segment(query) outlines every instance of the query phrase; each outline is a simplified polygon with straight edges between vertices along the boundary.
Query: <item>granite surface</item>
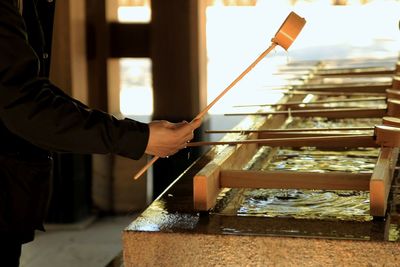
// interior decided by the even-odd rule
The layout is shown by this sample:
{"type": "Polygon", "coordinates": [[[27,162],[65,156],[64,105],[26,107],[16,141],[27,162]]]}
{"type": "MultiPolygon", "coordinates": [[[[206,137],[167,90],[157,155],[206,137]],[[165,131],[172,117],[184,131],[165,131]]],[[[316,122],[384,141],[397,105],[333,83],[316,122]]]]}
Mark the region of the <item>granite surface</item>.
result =
{"type": "MultiPolygon", "coordinates": [[[[248,216],[241,214],[226,214],[218,212],[219,206],[229,201],[230,197],[235,195],[235,189],[228,192],[212,211],[198,212],[193,209],[193,178],[197,172],[213,159],[213,153],[207,153],[195,162],[171,184],[169,188],[159,197],[137,218],[123,232],[124,263],[126,267],[135,266],[400,266],[400,182],[397,171],[392,187],[386,217],[372,218],[366,220],[310,218],[296,218],[289,216],[270,217],[266,216],[248,216]]],[[[382,91],[391,84],[384,80],[365,87],[362,83],[354,84],[342,84],[343,91],[361,92],[372,91],[382,91]]],[[[330,85],[306,85],[308,89],[328,90],[330,85]]],[[[296,89],[307,89],[300,84],[296,89]]]]}
{"type": "Polygon", "coordinates": [[[392,187],[390,210],[385,218],[377,218],[367,221],[304,219],[284,218],[270,218],[251,216],[228,216],[210,212],[197,212],[193,210],[193,199],[192,178],[210,159],[204,155],[185,172],[156,200],[135,220],[123,232],[124,262],[125,266],[249,266],[396,266],[400,261],[400,179],[396,178],[392,187]]]}

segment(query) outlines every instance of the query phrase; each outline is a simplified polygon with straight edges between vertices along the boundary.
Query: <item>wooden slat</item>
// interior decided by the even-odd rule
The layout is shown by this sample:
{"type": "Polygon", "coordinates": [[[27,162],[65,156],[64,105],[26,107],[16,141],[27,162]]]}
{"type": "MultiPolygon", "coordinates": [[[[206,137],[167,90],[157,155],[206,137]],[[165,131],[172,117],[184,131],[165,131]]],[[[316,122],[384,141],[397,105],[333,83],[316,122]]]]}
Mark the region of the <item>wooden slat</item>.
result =
{"type": "MultiPolygon", "coordinates": [[[[247,130],[206,130],[205,133],[219,133],[217,134],[226,133],[236,133],[247,134],[252,132],[256,132],[260,134],[265,133],[278,133],[299,132],[309,132],[342,131],[350,131],[371,130],[375,129],[371,126],[372,127],[341,127],[319,128],[293,128],[273,129],[269,129],[247,130]]],[[[396,126],[400,125],[400,119],[398,119],[399,123],[394,125],[396,125],[396,126]]],[[[389,118],[393,119],[392,117],[389,118]]],[[[385,117],[388,118],[390,117],[385,117]]]]}
{"type": "Polygon", "coordinates": [[[322,69],[317,71],[316,75],[323,76],[333,76],[352,75],[379,75],[394,74],[396,69],[392,68],[380,67],[365,67],[363,68],[355,68],[335,69],[322,69]]]}
{"type": "MultiPolygon", "coordinates": [[[[374,79],[389,78],[390,78],[395,74],[393,69],[391,72],[381,73],[360,73],[356,74],[352,73],[346,74],[346,73],[334,75],[325,75],[317,73],[314,74],[310,77],[315,80],[330,79],[343,79],[350,80],[349,82],[353,82],[354,79],[354,83],[357,83],[356,79],[361,80],[369,80],[374,81],[374,79]]],[[[357,81],[360,82],[362,81],[357,81]]]]}
{"type": "Polygon", "coordinates": [[[254,188],[283,189],[305,189],[328,190],[358,190],[362,191],[369,190],[369,183],[371,178],[371,174],[365,173],[327,172],[329,173],[303,172],[277,171],[253,171],[231,170],[222,170],[220,176],[220,186],[230,188],[254,188]]]}
{"type": "Polygon", "coordinates": [[[307,106],[311,105],[326,104],[337,103],[356,102],[360,102],[360,101],[364,102],[374,101],[372,102],[381,101],[385,101],[387,97],[378,97],[368,98],[362,97],[364,98],[353,98],[345,99],[325,100],[317,100],[312,102],[292,101],[284,103],[274,103],[256,104],[252,104],[236,105],[233,107],[247,107],[268,106],[272,107],[277,106],[292,106],[307,105],[307,106]]]}
{"type": "Polygon", "coordinates": [[[359,96],[363,97],[370,96],[385,96],[387,95],[383,92],[373,93],[375,92],[346,92],[328,91],[330,90],[324,91],[319,91],[307,90],[303,91],[295,89],[296,90],[287,90],[285,89],[280,91],[284,94],[297,95],[301,95],[310,94],[324,96],[359,96]]]}
{"type": "Polygon", "coordinates": [[[399,148],[390,148],[386,147],[381,149],[380,154],[373,173],[370,182],[370,214],[374,216],[385,216],[390,188],[392,182],[393,176],[394,171],[398,156],[399,148]]]}
{"type": "Polygon", "coordinates": [[[315,117],[338,118],[378,118],[382,117],[386,115],[386,109],[376,108],[337,108],[333,109],[314,109],[302,110],[280,111],[263,112],[247,113],[228,113],[224,115],[229,116],[235,116],[256,115],[263,116],[283,114],[289,114],[294,117],[315,117]]]}
{"type": "Polygon", "coordinates": [[[293,86],[292,89],[300,90],[305,91],[309,90],[314,91],[326,91],[349,92],[355,92],[384,93],[386,89],[391,88],[393,83],[389,82],[381,82],[379,83],[367,83],[345,84],[306,84],[297,86],[293,86]]]}
{"type": "Polygon", "coordinates": [[[316,132],[260,132],[258,138],[262,139],[283,138],[289,138],[310,137],[319,137],[340,136],[348,136],[359,135],[359,133],[350,132],[344,133],[334,133],[324,132],[320,133],[316,132]]]}
{"type": "Polygon", "coordinates": [[[191,142],[187,144],[187,147],[192,147],[212,145],[214,146],[219,145],[252,145],[257,144],[260,146],[283,147],[307,147],[329,148],[342,147],[346,148],[363,147],[377,147],[374,137],[371,135],[353,135],[351,136],[331,136],[309,137],[276,138],[266,139],[253,139],[237,140],[209,141],[191,142]]]}
{"type": "Polygon", "coordinates": [[[217,197],[221,190],[220,181],[220,171],[224,168],[231,168],[235,166],[243,166],[254,155],[258,148],[256,144],[251,145],[243,145],[236,148],[238,149],[228,149],[219,154],[217,158],[214,159],[212,163],[205,166],[193,179],[194,197],[194,209],[205,211],[211,209],[215,205],[217,197]]]}

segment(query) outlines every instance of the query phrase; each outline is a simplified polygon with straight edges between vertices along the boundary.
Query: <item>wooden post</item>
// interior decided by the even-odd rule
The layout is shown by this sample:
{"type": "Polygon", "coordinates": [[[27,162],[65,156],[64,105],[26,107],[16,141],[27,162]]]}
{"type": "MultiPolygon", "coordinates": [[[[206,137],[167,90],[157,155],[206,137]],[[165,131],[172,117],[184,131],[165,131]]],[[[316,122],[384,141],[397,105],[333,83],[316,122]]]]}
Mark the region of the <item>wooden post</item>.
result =
{"type": "MultiPolygon", "coordinates": [[[[54,19],[50,74],[50,80],[67,94],[85,103],[89,103],[88,79],[86,49],[86,30],[85,1],[66,0],[56,2],[54,19]]],[[[53,153],[53,158],[55,162],[53,172],[52,198],[50,202],[47,220],[54,223],[79,221],[90,215],[91,208],[90,193],[91,176],[89,176],[91,156],[71,153],[53,153]]],[[[49,5],[54,4],[49,1],[49,5]]]]}
{"type": "Polygon", "coordinates": [[[206,59],[205,24],[205,1],[197,0],[151,0],[152,13],[151,30],[151,52],[153,76],[154,118],[159,119],[159,118],[172,120],[191,119],[197,114],[206,106],[206,59]]]}
{"type": "MultiPolygon", "coordinates": [[[[86,15],[87,21],[86,25],[87,35],[87,41],[86,45],[88,66],[89,102],[89,107],[100,109],[104,111],[108,111],[108,94],[107,90],[108,84],[107,66],[108,48],[108,30],[106,16],[106,0],[86,0],[86,15]]],[[[112,159],[112,155],[93,155],[92,169],[92,196],[94,204],[102,210],[111,211],[113,207],[112,159]]]]}
{"type": "Polygon", "coordinates": [[[72,96],[84,103],[88,103],[88,87],[86,49],[86,32],[85,1],[74,1],[68,0],[57,2],[56,9],[56,14],[54,20],[54,33],[52,47],[52,61],[50,73],[50,77],[53,82],[72,96]]]}
{"type": "Polygon", "coordinates": [[[380,154],[370,181],[370,214],[374,216],[385,216],[387,205],[388,197],[393,177],[394,170],[396,165],[399,152],[399,148],[393,148],[385,147],[381,149],[380,154]]]}
{"type": "Polygon", "coordinates": [[[107,71],[108,43],[108,28],[106,18],[106,0],[86,0],[87,32],[87,52],[88,64],[89,86],[89,103],[90,107],[97,108],[107,111],[108,109],[107,99],[108,97],[107,92],[108,78],[107,71]]]}
{"type": "MultiPolygon", "coordinates": [[[[152,16],[150,28],[150,54],[152,61],[153,91],[154,108],[153,119],[164,119],[174,122],[185,120],[190,121],[206,106],[206,43],[205,28],[206,24],[205,17],[206,1],[200,0],[151,0],[151,7],[152,16]]],[[[154,188],[154,197],[158,196],[185,169],[189,166],[199,152],[196,150],[192,150],[188,159],[188,154],[183,151],[167,159],[159,160],[154,166],[153,170],[154,188]]]]}
{"type": "MultiPolygon", "coordinates": [[[[120,109],[120,76],[120,63],[119,59],[114,58],[110,58],[110,53],[111,41],[112,40],[108,39],[108,45],[106,46],[107,50],[106,52],[107,58],[106,62],[107,84],[107,102],[108,112],[118,117],[121,114],[120,109]]],[[[118,1],[112,0],[106,0],[106,9],[105,16],[107,25],[108,37],[110,39],[110,22],[116,22],[118,19],[118,1]]]]}

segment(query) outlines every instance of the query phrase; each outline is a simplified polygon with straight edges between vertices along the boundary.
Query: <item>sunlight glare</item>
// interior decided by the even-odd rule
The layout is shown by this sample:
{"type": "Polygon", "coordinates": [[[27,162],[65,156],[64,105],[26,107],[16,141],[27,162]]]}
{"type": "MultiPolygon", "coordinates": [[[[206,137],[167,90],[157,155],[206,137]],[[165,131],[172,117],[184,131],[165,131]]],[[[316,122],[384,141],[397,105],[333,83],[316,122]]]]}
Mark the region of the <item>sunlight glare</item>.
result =
{"type": "Polygon", "coordinates": [[[152,90],[147,87],[133,86],[135,87],[123,87],[120,92],[120,105],[121,113],[126,116],[129,115],[148,115],[153,113],[153,97],[152,90]]]}
{"type": "MultiPolygon", "coordinates": [[[[209,103],[261,53],[269,46],[271,39],[289,12],[294,11],[306,19],[307,23],[299,36],[287,52],[279,47],[272,52],[226,95],[223,100],[219,102],[210,110],[210,114],[219,114],[232,111],[232,106],[237,105],[252,98],[260,99],[254,96],[263,88],[277,87],[296,83],[282,73],[277,75],[278,67],[286,64],[288,60],[317,60],[362,57],[384,57],[397,56],[400,45],[400,35],[398,27],[400,8],[400,3],[393,1],[377,1],[364,5],[353,3],[347,6],[333,6],[330,1],[300,1],[293,7],[286,1],[277,1],[259,0],[255,7],[217,7],[211,6],[207,8],[207,33],[208,65],[208,99],[209,103]]],[[[272,99],[268,99],[268,89],[262,101],[270,103],[272,99]]]]}
{"type": "MultiPolygon", "coordinates": [[[[267,102],[278,101],[278,93],[270,88],[277,88],[301,82],[277,70],[292,60],[325,60],[343,58],[367,58],[397,57],[400,45],[399,19],[400,9],[400,3],[393,0],[376,0],[364,5],[355,0],[349,1],[347,6],[333,6],[330,1],[297,1],[296,5],[291,5],[289,1],[258,0],[256,6],[224,6],[221,0],[215,1],[216,5],[208,7],[206,11],[207,56],[208,56],[207,72],[208,104],[224,89],[261,53],[270,45],[271,39],[290,11],[294,11],[308,21],[305,27],[287,53],[280,47],[276,48],[220,101],[210,110],[210,114],[220,114],[232,111],[232,106],[244,102],[249,103],[262,101],[267,102]]],[[[151,65],[145,65],[142,69],[125,68],[121,84],[121,111],[125,114],[141,114],[150,115],[153,109],[151,80],[144,83],[132,83],[132,79],[139,79],[142,75],[147,81],[151,74],[151,65]]],[[[124,22],[149,22],[151,18],[150,6],[139,7],[120,7],[118,11],[119,21],[124,22]]]]}
{"type": "Polygon", "coordinates": [[[124,6],[118,8],[118,21],[121,22],[127,23],[128,22],[145,23],[149,23],[151,20],[151,10],[149,6],[138,6],[128,7],[124,6]]]}

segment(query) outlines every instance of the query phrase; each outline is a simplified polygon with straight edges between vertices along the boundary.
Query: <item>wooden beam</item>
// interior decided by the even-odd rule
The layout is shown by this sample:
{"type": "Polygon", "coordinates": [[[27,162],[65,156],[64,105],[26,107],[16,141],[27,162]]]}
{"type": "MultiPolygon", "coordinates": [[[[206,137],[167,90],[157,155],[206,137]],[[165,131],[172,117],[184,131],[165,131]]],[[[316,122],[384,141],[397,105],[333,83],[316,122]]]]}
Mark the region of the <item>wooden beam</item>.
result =
{"type": "Polygon", "coordinates": [[[399,148],[391,148],[385,147],[381,149],[380,154],[371,178],[370,183],[370,214],[374,216],[385,216],[387,207],[388,197],[393,177],[394,170],[397,162],[399,152],[399,148]]]}
{"type": "Polygon", "coordinates": [[[378,93],[370,92],[347,92],[327,91],[317,91],[307,90],[303,91],[295,89],[296,90],[286,90],[288,89],[280,91],[284,94],[291,95],[305,95],[309,94],[323,96],[360,96],[364,97],[369,96],[385,96],[387,95],[383,92],[378,93]]]}
{"type": "Polygon", "coordinates": [[[87,35],[87,45],[86,47],[88,63],[89,102],[89,106],[95,108],[102,109],[100,110],[108,111],[108,94],[107,90],[108,84],[108,77],[107,60],[109,48],[109,33],[107,25],[108,25],[106,17],[106,0],[86,0],[87,35]]]}
{"type": "Polygon", "coordinates": [[[333,76],[352,75],[356,76],[361,75],[380,75],[395,74],[395,69],[393,68],[379,67],[362,67],[358,68],[354,68],[334,69],[321,69],[316,71],[316,75],[319,76],[333,76]]]}
{"type": "Polygon", "coordinates": [[[245,113],[228,113],[224,115],[229,116],[239,116],[252,115],[263,116],[285,114],[290,115],[294,117],[315,117],[338,118],[378,118],[382,117],[386,115],[386,109],[376,108],[333,108],[331,109],[314,109],[300,110],[296,110],[286,111],[288,110],[280,111],[263,112],[245,113]]]}
{"type": "Polygon", "coordinates": [[[52,55],[52,59],[50,75],[51,80],[68,94],[86,104],[89,102],[88,75],[87,66],[86,43],[86,30],[85,1],[75,1],[67,0],[57,2],[54,20],[53,32],[52,55]]]}
{"type": "Polygon", "coordinates": [[[197,0],[151,0],[152,15],[151,26],[151,50],[153,85],[154,108],[153,119],[166,119],[175,121],[184,119],[188,120],[194,118],[206,105],[206,66],[207,62],[206,58],[205,25],[205,1],[197,0]]]}
{"type": "Polygon", "coordinates": [[[364,191],[369,190],[369,183],[371,178],[371,174],[367,173],[332,172],[321,173],[311,172],[269,171],[263,171],[223,170],[220,174],[220,187],[233,188],[256,188],[279,189],[304,189],[327,190],[355,190],[364,191]]]}
{"type": "Polygon", "coordinates": [[[207,165],[198,173],[196,175],[193,180],[194,196],[194,206],[195,210],[209,210],[215,205],[217,197],[221,190],[220,181],[220,171],[224,168],[231,168],[235,166],[243,166],[254,155],[258,148],[256,144],[250,145],[243,145],[233,149],[224,150],[223,152],[218,155],[218,158],[214,159],[212,164],[207,165]]]}
{"type": "Polygon", "coordinates": [[[372,102],[381,101],[386,101],[387,97],[370,97],[368,98],[365,97],[361,98],[349,98],[345,99],[325,100],[318,100],[310,102],[294,101],[283,103],[274,103],[252,104],[246,104],[236,105],[233,107],[247,107],[268,106],[272,107],[279,106],[297,106],[302,105],[306,106],[313,105],[326,104],[337,103],[358,102],[364,102],[374,101],[372,102]]]}
{"type": "MultiPolygon", "coordinates": [[[[374,127],[372,125],[369,127],[343,127],[321,128],[294,128],[272,129],[267,129],[245,130],[206,130],[205,133],[216,133],[220,134],[223,133],[236,133],[247,134],[252,132],[256,132],[260,134],[265,133],[278,133],[299,132],[315,132],[336,131],[357,131],[364,130],[362,131],[370,130],[374,130],[374,127]]],[[[392,122],[393,127],[394,126],[400,126],[400,119],[398,119],[399,123],[392,122]]],[[[394,119],[391,117],[385,117],[387,118],[394,119]]]]}
{"type": "Polygon", "coordinates": [[[385,93],[385,90],[392,87],[392,82],[373,82],[369,83],[359,83],[353,84],[355,83],[345,84],[305,84],[296,86],[292,86],[292,89],[306,91],[306,90],[319,91],[326,91],[349,92],[356,92],[381,93],[385,93]]]}
{"type": "Polygon", "coordinates": [[[283,147],[303,147],[307,146],[310,147],[327,148],[344,147],[348,148],[353,147],[380,147],[375,141],[375,137],[371,135],[353,135],[351,136],[336,136],[302,137],[282,138],[260,139],[252,139],[225,141],[209,141],[191,142],[187,144],[187,147],[192,147],[212,145],[214,146],[219,145],[252,145],[257,144],[260,146],[283,147]]]}
{"type": "MultiPolygon", "coordinates": [[[[262,139],[283,138],[289,138],[310,137],[319,137],[340,136],[346,136],[359,135],[359,133],[352,132],[348,132],[344,133],[344,132],[339,133],[321,132],[261,132],[258,134],[258,138],[262,139]]],[[[372,127],[371,130],[373,130],[372,127]]]]}

